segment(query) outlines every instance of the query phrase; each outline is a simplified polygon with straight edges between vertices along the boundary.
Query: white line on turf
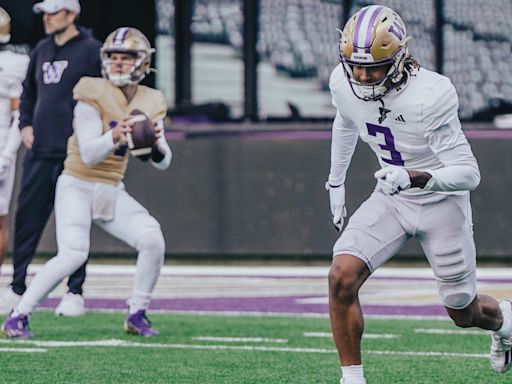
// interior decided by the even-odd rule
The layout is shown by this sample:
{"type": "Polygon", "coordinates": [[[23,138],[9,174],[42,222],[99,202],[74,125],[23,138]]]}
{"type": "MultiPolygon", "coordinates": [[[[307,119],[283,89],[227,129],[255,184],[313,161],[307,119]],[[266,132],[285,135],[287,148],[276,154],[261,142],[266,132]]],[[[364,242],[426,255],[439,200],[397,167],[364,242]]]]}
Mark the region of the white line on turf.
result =
{"type": "MultiPolygon", "coordinates": [[[[400,336],[401,335],[389,334],[378,334],[364,333],[362,338],[373,339],[390,339],[399,338],[400,336]]],[[[323,332],[305,332],[304,335],[306,337],[315,337],[328,338],[332,338],[332,334],[331,333],[323,332]]]]}
{"type": "Polygon", "coordinates": [[[427,329],[419,328],[414,330],[415,333],[424,334],[436,334],[443,335],[447,334],[454,335],[490,335],[491,333],[490,331],[480,330],[459,330],[433,329],[427,329]]]}
{"type": "Polygon", "coordinates": [[[363,353],[379,355],[386,355],[407,356],[430,357],[452,357],[475,358],[483,358],[488,359],[490,355],[486,354],[480,354],[462,353],[440,352],[426,352],[404,351],[382,351],[370,350],[368,351],[363,351],[363,353]]]}
{"type": "Polygon", "coordinates": [[[44,353],[48,351],[46,349],[36,348],[0,348],[0,353],[5,352],[9,352],[28,353],[44,353]]]}
{"type": "Polygon", "coordinates": [[[313,337],[328,338],[332,338],[332,333],[324,332],[304,332],[304,337],[313,337]]]}
{"type": "MultiPolygon", "coordinates": [[[[138,347],[138,344],[145,345],[147,344],[135,343],[117,339],[94,340],[90,341],[54,341],[32,340],[19,340],[15,339],[13,340],[0,340],[0,344],[6,344],[11,345],[15,344],[28,345],[32,345],[40,347],[132,347],[130,346],[138,347]]],[[[154,344],[157,345],[166,345],[164,344],[154,344]]]]}
{"type": "Polygon", "coordinates": [[[304,353],[333,353],[336,351],[332,349],[304,348],[270,347],[254,346],[211,345],[185,344],[142,343],[132,342],[115,339],[108,340],[86,341],[73,342],[69,341],[47,341],[25,340],[14,340],[10,341],[4,340],[0,340],[0,344],[14,344],[33,345],[41,347],[127,347],[146,348],[163,349],[218,350],[262,351],[279,352],[304,353]]]}
{"type": "MultiPolygon", "coordinates": [[[[75,342],[73,341],[47,341],[25,340],[0,340],[0,344],[9,344],[14,345],[18,344],[27,345],[34,345],[40,347],[126,347],[158,349],[197,350],[224,350],[247,351],[279,352],[298,353],[316,353],[325,354],[336,353],[335,349],[305,348],[277,347],[249,346],[215,345],[181,344],[147,343],[132,342],[116,339],[106,339],[108,340],[84,341],[75,342]]],[[[371,350],[362,352],[366,354],[405,356],[431,357],[489,358],[489,355],[481,354],[438,352],[395,351],[386,351],[371,350]]]]}
{"type": "Polygon", "coordinates": [[[289,341],[286,339],[260,338],[240,337],[224,337],[204,336],[192,337],[193,340],[202,341],[207,341],[230,342],[243,342],[264,343],[286,343],[289,341]]]}

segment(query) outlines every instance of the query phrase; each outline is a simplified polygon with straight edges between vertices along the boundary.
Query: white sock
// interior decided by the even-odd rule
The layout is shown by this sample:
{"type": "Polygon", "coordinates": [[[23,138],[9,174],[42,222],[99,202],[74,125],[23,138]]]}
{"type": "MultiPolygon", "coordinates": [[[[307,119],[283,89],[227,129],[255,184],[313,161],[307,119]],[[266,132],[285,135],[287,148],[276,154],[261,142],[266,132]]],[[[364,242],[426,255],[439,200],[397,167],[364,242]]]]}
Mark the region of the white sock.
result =
{"type": "Polygon", "coordinates": [[[139,242],[137,249],[139,251],[136,266],[136,272],[134,288],[131,299],[128,300],[129,308],[129,313],[132,314],[142,309],[146,310],[148,306],[164,260],[165,244],[162,233],[158,230],[145,233],[144,240],[139,242]]]}
{"type": "Polygon", "coordinates": [[[502,312],[503,319],[503,323],[501,327],[497,332],[500,336],[507,339],[511,337],[512,333],[512,319],[510,316],[510,309],[506,312],[508,313],[505,313],[504,308],[506,304],[510,308],[511,303],[507,301],[505,301],[500,304],[500,308],[502,312]]]}
{"type": "Polygon", "coordinates": [[[344,380],[352,384],[365,384],[363,365],[352,365],[350,366],[341,366],[342,376],[344,380]]]}
{"type": "Polygon", "coordinates": [[[142,295],[136,295],[134,292],[134,298],[127,300],[127,304],[129,305],[129,315],[135,314],[137,312],[141,310],[147,310],[149,305],[149,296],[147,300],[139,300],[138,298],[142,297],[140,296],[142,295]]]}

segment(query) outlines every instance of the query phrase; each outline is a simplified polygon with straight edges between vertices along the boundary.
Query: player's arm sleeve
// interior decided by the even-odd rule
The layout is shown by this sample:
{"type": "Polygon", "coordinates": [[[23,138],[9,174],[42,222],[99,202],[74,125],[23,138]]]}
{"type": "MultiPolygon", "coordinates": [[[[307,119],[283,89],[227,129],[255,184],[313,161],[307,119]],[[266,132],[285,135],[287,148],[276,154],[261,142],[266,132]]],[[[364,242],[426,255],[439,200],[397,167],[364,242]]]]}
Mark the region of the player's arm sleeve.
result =
{"type": "Polygon", "coordinates": [[[113,141],[112,134],[112,129],[103,134],[103,123],[99,111],[94,107],[86,102],[78,101],[74,109],[74,123],[81,157],[83,162],[88,166],[92,166],[104,160],[116,147],[113,141]]]}
{"type": "Polygon", "coordinates": [[[20,99],[20,118],[19,129],[23,129],[24,127],[34,125],[32,124],[34,107],[37,99],[36,67],[36,51],[33,51],[30,56],[30,60],[28,66],[25,79],[22,85],[23,88],[20,99]]]}
{"type": "Polygon", "coordinates": [[[458,98],[454,87],[448,79],[444,79],[435,86],[435,94],[429,95],[429,99],[425,103],[423,111],[423,121],[426,127],[425,136],[432,151],[445,166],[441,168],[427,171],[432,177],[425,186],[424,190],[439,191],[470,191],[475,189],[480,182],[480,173],[478,165],[470,146],[462,130],[458,115],[458,98]]]}
{"type": "MultiPolygon", "coordinates": [[[[160,170],[164,170],[169,167],[172,159],[172,152],[169,146],[165,137],[165,133],[166,132],[162,131],[162,135],[157,141],[151,153],[151,164],[156,168],[160,170]]],[[[164,126],[163,120],[161,120],[157,123],[163,130],[164,126]]]]}
{"type": "Polygon", "coordinates": [[[338,111],[334,120],[332,130],[331,157],[330,171],[328,181],[331,186],[338,186],[345,183],[346,174],[352,158],[357,142],[359,134],[357,128],[346,121],[338,111]]]}
{"type": "Polygon", "coordinates": [[[329,176],[328,181],[331,186],[338,186],[345,183],[346,174],[352,158],[357,142],[359,134],[357,127],[350,121],[343,116],[342,112],[342,102],[339,97],[342,91],[340,85],[345,80],[343,71],[341,65],[338,65],[333,71],[330,77],[329,85],[332,97],[331,101],[337,112],[332,127],[331,160],[329,176]]]}

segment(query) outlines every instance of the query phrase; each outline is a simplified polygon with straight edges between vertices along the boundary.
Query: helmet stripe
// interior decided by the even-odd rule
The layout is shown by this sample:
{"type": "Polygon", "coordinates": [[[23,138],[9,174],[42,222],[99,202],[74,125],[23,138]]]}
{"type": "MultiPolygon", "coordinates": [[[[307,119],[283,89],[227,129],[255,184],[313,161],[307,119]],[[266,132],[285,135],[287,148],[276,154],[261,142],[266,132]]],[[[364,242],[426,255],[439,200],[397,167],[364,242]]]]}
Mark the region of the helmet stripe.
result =
{"type": "Polygon", "coordinates": [[[359,37],[361,29],[361,25],[363,24],[364,15],[365,16],[367,12],[370,7],[366,7],[361,10],[357,20],[353,38],[353,43],[355,48],[358,48],[358,53],[359,51],[359,47],[361,46],[359,43],[360,39],[359,37]]]}
{"type": "Polygon", "coordinates": [[[119,45],[123,44],[125,39],[128,32],[128,28],[124,27],[123,28],[119,28],[114,36],[113,43],[115,45],[119,45]]]}
{"type": "Polygon", "coordinates": [[[373,24],[374,25],[376,19],[384,7],[380,6],[374,8],[373,14],[372,14],[367,28],[365,44],[364,46],[366,49],[366,53],[370,53],[370,49],[372,41],[371,37],[372,37],[373,24]]]}

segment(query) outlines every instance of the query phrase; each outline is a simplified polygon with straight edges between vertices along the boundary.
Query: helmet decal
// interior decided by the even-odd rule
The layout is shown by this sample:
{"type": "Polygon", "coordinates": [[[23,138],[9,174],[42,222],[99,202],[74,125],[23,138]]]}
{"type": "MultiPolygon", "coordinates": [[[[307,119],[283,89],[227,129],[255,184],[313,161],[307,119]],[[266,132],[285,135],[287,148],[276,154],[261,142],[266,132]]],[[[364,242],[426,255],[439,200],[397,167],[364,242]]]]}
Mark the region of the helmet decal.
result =
{"type": "Polygon", "coordinates": [[[405,37],[406,32],[405,28],[396,21],[388,28],[388,32],[393,33],[399,40],[403,40],[404,35],[405,37]]]}

